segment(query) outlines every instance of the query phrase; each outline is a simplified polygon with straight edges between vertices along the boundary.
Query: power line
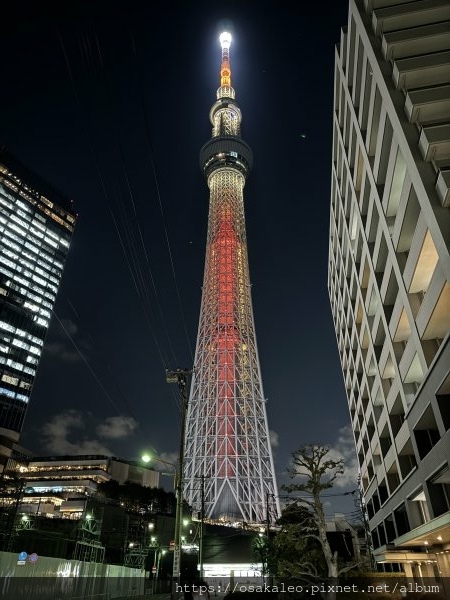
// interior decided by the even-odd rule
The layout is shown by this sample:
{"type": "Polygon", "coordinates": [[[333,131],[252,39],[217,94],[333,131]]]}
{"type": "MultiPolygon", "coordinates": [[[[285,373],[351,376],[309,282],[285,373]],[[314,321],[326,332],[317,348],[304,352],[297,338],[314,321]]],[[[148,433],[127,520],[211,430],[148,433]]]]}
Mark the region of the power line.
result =
{"type": "MultiPolygon", "coordinates": [[[[354,490],[340,493],[320,494],[321,499],[322,498],[331,497],[336,497],[352,495],[356,492],[357,492],[357,489],[354,490]]],[[[280,499],[287,499],[300,500],[304,498],[306,499],[310,499],[310,496],[303,496],[283,495],[276,496],[280,499]]]]}
{"type": "Polygon", "coordinates": [[[65,333],[71,342],[83,361],[86,366],[105,395],[110,401],[119,416],[121,414],[117,405],[103,384],[100,380],[95,372],[69,332],[64,325],[62,321],[54,310],[52,310],[53,315],[55,316],[61,328],[65,333]]]}
{"type": "Polygon", "coordinates": [[[192,362],[193,362],[194,358],[188,332],[180,293],[178,285],[172,253],[169,240],[161,197],[160,189],[154,160],[154,156],[152,140],[142,88],[142,84],[137,65],[137,58],[135,41],[133,36],[131,36],[133,53],[137,74],[137,78],[142,106],[146,133],[150,151],[150,157],[160,210],[163,223],[165,237],[170,259],[172,274],[178,300],[179,307],[187,342],[192,362]]]}
{"type": "MultiPolygon", "coordinates": [[[[93,141],[87,123],[87,118],[83,110],[81,102],[78,93],[73,73],[63,39],[58,31],[58,37],[74,95],[82,117],[82,120],[86,135],[88,139],[91,153],[100,182],[102,191],[108,207],[127,265],[139,299],[141,303],[146,321],[148,325],[164,370],[167,366],[167,362],[153,327],[145,304],[143,300],[143,293],[139,286],[135,272],[133,270],[127,250],[116,218],[112,209],[110,200],[94,147],[93,141]]],[[[101,65],[103,65],[103,60],[97,38],[96,41],[101,65]]]]}

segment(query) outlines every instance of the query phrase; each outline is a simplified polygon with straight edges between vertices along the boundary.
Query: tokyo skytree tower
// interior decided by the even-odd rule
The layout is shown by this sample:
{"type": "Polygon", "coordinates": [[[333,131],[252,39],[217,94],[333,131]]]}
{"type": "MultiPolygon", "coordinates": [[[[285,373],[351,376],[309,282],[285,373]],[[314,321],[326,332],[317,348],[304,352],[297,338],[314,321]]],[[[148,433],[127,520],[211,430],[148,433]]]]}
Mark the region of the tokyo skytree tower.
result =
{"type": "Polygon", "coordinates": [[[243,198],[244,185],[252,164],[252,151],[240,136],[241,114],[232,85],[229,55],[231,34],[222,32],[220,39],[222,54],[219,89],[209,115],[212,126],[212,138],[200,150],[200,164],[210,190],[209,213],[203,288],[195,360],[190,395],[187,409],[183,483],[185,500],[196,510],[203,510],[204,518],[216,521],[238,521],[256,524],[276,519],[280,512],[257,347],[251,297],[243,198]]]}

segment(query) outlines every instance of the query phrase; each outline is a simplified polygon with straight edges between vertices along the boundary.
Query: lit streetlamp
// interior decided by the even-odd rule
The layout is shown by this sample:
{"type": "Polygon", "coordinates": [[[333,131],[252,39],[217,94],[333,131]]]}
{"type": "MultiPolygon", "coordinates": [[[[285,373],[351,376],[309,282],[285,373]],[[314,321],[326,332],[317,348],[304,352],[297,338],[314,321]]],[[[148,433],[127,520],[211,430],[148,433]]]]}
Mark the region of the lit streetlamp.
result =
{"type": "Polygon", "coordinates": [[[174,464],[156,457],[152,457],[147,454],[142,457],[143,462],[149,463],[152,459],[175,468],[175,479],[174,484],[176,496],[175,539],[172,580],[172,599],[175,600],[178,596],[181,589],[180,582],[181,535],[182,523],[183,495],[183,490],[182,488],[183,482],[184,450],[186,422],[190,383],[193,370],[181,369],[174,371],[166,370],[166,382],[171,384],[175,383],[178,387],[180,396],[181,412],[181,428],[179,450],[178,465],[174,464]]]}
{"type": "Polygon", "coordinates": [[[152,593],[156,595],[158,588],[158,582],[160,566],[161,561],[161,557],[166,554],[167,550],[166,548],[163,548],[159,546],[156,553],[155,554],[155,569],[152,588],[152,593]]]}
{"type": "Polygon", "coordinates": [[[141,456],[141,461],[147,464],[153,461],[159,462],[168,466],[172,467],[173,471],[169,472],[160,472],[160,474],[165,475],[169,475],[174,477],[174,484],[177,476],[177,465],[174,463],[165,460],[157,456],[147,453],[146,453],[141,456]]]}
{"type": "MultiPolygon", "coordinates": [[[[181,524],[182,506],[183,504],[181,492],[181,486],[178,482],[180,481],[180,470],[178,465],[148,453],[146,453],[141,456],[141,461],[147,464],[152,461],[156,461],[169,466],[174,470],[169,473],[163,473],[166,475],[170,475],[174,477],[174,487],[176,495],[176,513],[174,538],[175,542],[173,576],[175,579],[175,570],[178,569],[178,578],[179,576],[180,553],[177,554],[176,549],[181,547],[181,532],[181,524]]],[[[172,595],[175,595],[175,585],[173,585],[172,595]]]]}

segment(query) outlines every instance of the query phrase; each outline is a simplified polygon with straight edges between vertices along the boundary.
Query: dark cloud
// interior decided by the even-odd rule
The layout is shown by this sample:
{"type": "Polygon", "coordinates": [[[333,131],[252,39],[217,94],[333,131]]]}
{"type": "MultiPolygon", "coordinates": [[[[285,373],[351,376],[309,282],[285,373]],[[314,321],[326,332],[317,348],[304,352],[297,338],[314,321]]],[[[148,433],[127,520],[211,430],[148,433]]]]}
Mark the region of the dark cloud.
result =
{"type": "Polygon", "coordinates": [[[96,430],[98,435],[103,438],[114,439],[121,439],[127,437],[133,433],[139,425],[133,417],[115,416],[113,417],[108,417],[104,422],[97,426],[96,430]]]}
{"type": "MultiPolygon", "coordinates": [[[[75,455],[86,454],[97,454],[116,455],[113,449],[94,437],[89,431],[89,427],[92,423],[92,415],[85,415],[80,411],[73,409],[69,409],[53,416],[40,430],[42,447],[48,452],[55,454],[71,454],[75,455]]],[[[137,422],[131,417],[114,416],[116,417],[106,417],[104,421],[95,426],[95,431],[99,437],[115,440],[123,439],[132,435],[137,427],[137,422]]]]}

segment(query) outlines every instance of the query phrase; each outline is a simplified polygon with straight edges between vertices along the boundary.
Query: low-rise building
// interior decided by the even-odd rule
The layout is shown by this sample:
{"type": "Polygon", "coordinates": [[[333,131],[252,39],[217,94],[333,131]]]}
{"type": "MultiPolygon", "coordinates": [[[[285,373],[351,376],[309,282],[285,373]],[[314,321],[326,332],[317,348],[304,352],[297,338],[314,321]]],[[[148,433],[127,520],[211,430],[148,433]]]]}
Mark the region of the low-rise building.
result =
{"type": "Polygon", "coordinates": [[[85,509],[86,499],[96,493],[99,484],[114,480],[120,484],[127,482],[135,483],[147,487],[159,487],[159,473],[135,462],[102,455],[86,455],[76,456],[69,455],[52,457],[35,457],[29,460],[27,465],[23,464],[19,468],[20,478],[24,480],[23,493],[18,512],[41,514],[46,516],[79,519],[85,509]]]}

